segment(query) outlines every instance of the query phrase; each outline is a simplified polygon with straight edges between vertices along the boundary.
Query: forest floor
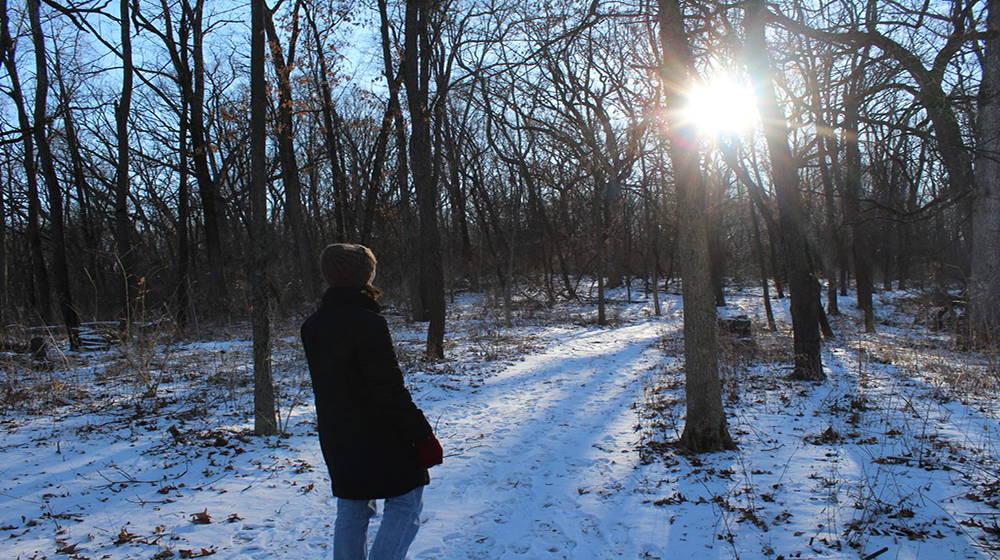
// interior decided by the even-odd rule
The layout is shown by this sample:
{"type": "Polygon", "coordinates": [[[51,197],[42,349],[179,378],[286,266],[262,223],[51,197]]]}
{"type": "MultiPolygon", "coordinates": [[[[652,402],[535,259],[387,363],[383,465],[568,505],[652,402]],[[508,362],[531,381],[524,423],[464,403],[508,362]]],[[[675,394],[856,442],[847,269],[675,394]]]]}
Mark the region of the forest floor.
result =
{"type": "MultiPolygon", "coordinates": [[[[778,333],[767,332],[759,291],[732,289],[723,316],[748,315],[754,322],[753,340],[722,340],[721,362],[725,404],[738,451],[692,456],[673,445],[683,428],[684,406],[680,297],[666,294],[660,318],[640,290],[612,290],[611,327],[597,327],[595,306],[572,301],[547,309],[527,298],[518,301],[510,328],[494,300],[480,294],[461,294],[450,304],[447,362],[422,362],[422,325],[408,325],[392,307],[387,312],[408,386],[445,446],[445,463],[432,469],[420,530],[410,551],[412,558],[973,558],[1000,557],[1000,379],[996,357],[956,350],[952,337],[923,328],[916,293],[877,293],[877,333],[861,333],[851,299],[840,300],[845,314],[832,320],[838,338],[823,343],[824,383],[789,382],[791,338],[786,299],[776,301],[778,333]]],[[[284,437],[252,437],[252,361],[246,324],[201,341],[178,341],[156,331],[104,351],[53,355],[54,368],[38,367],[17,354],[0,357],[0,558],[152,558],[328,558],[336,509],[315,431],[311,390],[297,334],[298,319],[278,329],[273,362],[284,437]]]]}

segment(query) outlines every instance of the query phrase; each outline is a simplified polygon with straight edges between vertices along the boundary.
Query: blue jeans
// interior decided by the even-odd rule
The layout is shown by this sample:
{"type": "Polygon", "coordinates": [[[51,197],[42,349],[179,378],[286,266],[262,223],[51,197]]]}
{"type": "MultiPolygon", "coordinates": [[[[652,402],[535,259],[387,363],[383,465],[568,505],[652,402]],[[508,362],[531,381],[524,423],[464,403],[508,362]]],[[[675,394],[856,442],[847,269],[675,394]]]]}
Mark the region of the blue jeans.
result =
{"type": "Polygon", "coordinates": [[[372,547],[370,557],[367,551],[367,531],[370,519],[376,512],[376,500],[355,500],[338,498],[334,537],[334,560],[404,560],[408,549],[415,537],[420,525],[420,514],[423,506],[422,499],[423,485],[405,494],[385,500],[382,521],[372,547]]]}

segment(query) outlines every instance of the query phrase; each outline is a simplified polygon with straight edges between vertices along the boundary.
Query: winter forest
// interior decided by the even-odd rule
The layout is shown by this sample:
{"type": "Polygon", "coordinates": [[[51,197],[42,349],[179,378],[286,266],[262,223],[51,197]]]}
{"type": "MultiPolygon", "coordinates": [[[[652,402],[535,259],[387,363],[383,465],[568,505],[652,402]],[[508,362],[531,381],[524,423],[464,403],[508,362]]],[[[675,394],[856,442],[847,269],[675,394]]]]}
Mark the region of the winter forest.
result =
{"type": "Polygon", "coordinates": [[[432,469],[410,558],[997,558],[1000,544],[1000,0],[248,0],[0,0],[0,556],[7,558],[331,558],[337,506],[317,436],[316,404],[299,330],[327,290],[318,255],[330,243],[362,243],[378,257],[375,283],[406,387],[442,442],[445,463],[432,469]]]}

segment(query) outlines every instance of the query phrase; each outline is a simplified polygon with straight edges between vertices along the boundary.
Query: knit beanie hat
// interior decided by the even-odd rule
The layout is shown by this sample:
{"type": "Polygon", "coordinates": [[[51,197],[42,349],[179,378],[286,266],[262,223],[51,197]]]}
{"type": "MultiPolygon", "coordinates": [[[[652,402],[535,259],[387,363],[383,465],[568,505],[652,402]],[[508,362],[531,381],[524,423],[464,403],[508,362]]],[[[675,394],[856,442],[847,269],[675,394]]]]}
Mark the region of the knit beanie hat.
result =
{"type": "Polygon", "coordinates": [[[369,286],[375,276],[377,260],[371,250],[364,246],[357,244],[347,244],[339,243],[328,245],[322,252],[320,258],[321,271],[330,287],[364,287],[369,286]]]}

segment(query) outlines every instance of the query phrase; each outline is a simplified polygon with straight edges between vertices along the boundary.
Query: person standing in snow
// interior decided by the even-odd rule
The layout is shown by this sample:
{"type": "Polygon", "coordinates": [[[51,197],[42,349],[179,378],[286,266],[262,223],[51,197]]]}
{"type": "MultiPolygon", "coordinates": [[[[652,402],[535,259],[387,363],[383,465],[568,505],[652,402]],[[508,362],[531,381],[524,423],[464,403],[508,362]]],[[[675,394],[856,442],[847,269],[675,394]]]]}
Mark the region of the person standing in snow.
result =
{"type": "Polygon", "coordinates": [[[329,286],[318,309],[302,325],[301,334],[314,390],[321,449],[330,474],[334,497],[338,497],[333,547],[335,560],[364,560],[367,556],[367,531],[370,518],[376,513],[376,499],[385,499],[382,522],[371,549],[371,560],[403,559],[419,528],[423,488],[429,481],[428,469],[443,462],[443,451],[422,411],[412,401],[397,363],[388,326],[376,300],[382,292],[371,284],[376,272],[376,258],[368,248],[357,244],[332,244],[323,249],[320,260],[321,270],[329,286]]]}

